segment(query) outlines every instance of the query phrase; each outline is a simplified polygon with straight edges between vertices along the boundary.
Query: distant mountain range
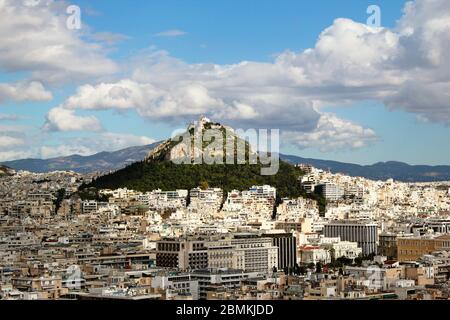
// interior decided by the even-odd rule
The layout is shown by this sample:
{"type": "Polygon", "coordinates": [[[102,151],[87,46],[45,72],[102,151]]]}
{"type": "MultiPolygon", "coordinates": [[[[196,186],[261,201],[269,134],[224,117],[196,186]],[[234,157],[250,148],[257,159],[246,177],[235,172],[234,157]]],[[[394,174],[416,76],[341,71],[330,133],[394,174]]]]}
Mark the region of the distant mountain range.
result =
{"type": "Polygon", "coordinates": [[[281,153],[280,158],[285,161],[297,164],[309,164],[317,168],[325,170],[329,170],[334,173],[341,173],[353,176],[357,176],[375,180],[386,180],[391,178],[398,181],[409,182],[422,182],[445,181],[450,181],[450,166],[444,165],[438,166],[416,165],[411,165],[401,162],[389,161],[391,162],[381,162],[371,165],[362,165],[325,160],[312,159],[289,155],[282,155],[281,153]]]}
{"type": "MultiPolygon", "coordinates": [[[[326,160],[312,159],[289,155],[280,154],[280,158],[285,161],[296,164],[302,163],[311,165],[320,169],[329,170],[334,173],[343,173],[352,176],[359,176],[370,179],[377,180],[386,180],[390,178],[400,181],[413,182],[450,181],[450,166],[443,165],[441,166],[411,165],[400,162],[382,162],[371,165],[362,165],[326,160]]],[[[103,152],[88,156],[73,155],[66,157],[61,157],[43,160],[41,159],[26,159],[4,162],[3,165],[16,170],[23,170],[35,172],[46,172],[62,170],[70,170],[81,173],[97,172],[106,172],[118,170],[132,163],[143,160],[151,150],[160,144],[159,142],[150,145],[126,148],[118,151],[110,152],[103,152]]],[[[7,172],[0,167],[0,172],[7,172]]]]}
{"type": "Polygon", "coordinates": [[[135,162],[143,160],[147,155],[149,151],[156,147],[160,143],[156,143],[144,146],[131,147],[117,151],[111,152],[102,152],[89,156],[73,155],[65,157],[60,157],[48,159],[26,159],[10,161],[2,163],[4,165],[14,169],[42,173],[54,171],[62,171],[69,170],[80,173],[103,172],[115,171],[135,162]]]}

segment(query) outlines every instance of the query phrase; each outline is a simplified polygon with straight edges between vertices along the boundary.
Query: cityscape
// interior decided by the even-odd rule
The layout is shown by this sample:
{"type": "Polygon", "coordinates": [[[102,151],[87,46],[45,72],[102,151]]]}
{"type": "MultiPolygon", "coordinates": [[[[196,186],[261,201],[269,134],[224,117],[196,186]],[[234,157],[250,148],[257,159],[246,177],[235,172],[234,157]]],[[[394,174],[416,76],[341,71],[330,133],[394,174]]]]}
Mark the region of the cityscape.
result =
{"type": "MultiPolygon", "coordinates": [[[[99,179],[96,175],[57,171],[48,173],[10,172],[0,179],[1,241],[1,299],[75,299],[234,300],[295,300],[366,299],[436,300],[449,298],[448,285],[450,270],[450,182],[407,183],[390,180],[375,181],[317,169],[308,164],[292,164],[299,172],[297,179],[289,182],[303,192],[301,197],[281,198],[276,187],[269,185],[254,185],[244,190],[231,190],[225,193],[223,189],[209,186],[208,180],[191,189],[138,191],[126,188],[100,189],[93,198],[88,184],[99,179]]],[[[161,148],[156,148],[148,152],[150,161],[161,148]]],[[[201,119],[196,126],[207,124],[207,120],[201,119]]]]}
{"type": "Polygon", "coordinates": [[[172,314],[209,317],[220,311],[206,306],[210,301],[240,302],[244,305],[223,305],[222,315],[269,315],[280,310],[275,302],[324,301],[450,301],[450,3],[446,0],[339,1],[315,3],[295,0],[252,2],[224,1],[197,3],[179,0],[122,2],[38,0],[0,0],[0,301],[58,301],[183,302],[172,314]]]}

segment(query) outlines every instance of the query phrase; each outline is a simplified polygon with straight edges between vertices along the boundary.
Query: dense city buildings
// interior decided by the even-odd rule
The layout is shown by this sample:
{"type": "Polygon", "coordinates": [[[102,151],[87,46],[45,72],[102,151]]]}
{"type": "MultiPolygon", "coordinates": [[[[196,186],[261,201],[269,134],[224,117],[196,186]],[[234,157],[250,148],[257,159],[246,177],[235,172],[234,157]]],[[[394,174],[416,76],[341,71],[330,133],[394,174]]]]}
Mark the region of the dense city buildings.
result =
{"type": "Polygon", "coordinates": [[[304,164],[305,175],[299,178],[298,187],[308,194],[322,195],[328,199],[324,209],[311,197],[277,198],[277,189],[269,185],[255,185],[245,190],[233,190],[225,193],[221,188],[201,186],[192,189],[140,191],[125,188],[100,190],[98,197],[81,196],[77,189],[97,176],[67,172],[37,174],[22,171],[0,178],[0,297],[7,300],[66,299],[195,300],[200,299],[221,300],[290,299],[316,300],[327,299],[449,299],[447,285],[450,278],[450,195],[447,183],[402,183],[391,180],[377,181],[331,173],[304,164]]]}

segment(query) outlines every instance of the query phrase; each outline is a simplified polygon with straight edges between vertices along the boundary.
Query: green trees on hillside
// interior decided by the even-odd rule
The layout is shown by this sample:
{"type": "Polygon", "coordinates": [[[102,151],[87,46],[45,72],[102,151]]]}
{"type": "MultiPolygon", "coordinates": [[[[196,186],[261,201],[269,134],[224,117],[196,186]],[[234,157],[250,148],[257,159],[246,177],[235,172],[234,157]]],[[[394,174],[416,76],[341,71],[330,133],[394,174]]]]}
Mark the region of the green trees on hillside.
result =
{"type": "Polygon", "coordinates": [[[280,197],[288,197],[292,198],[301,196],[302,194],[298,181],[299,176],[303,174],[301,170],[287,163],[281,162],[279,171],[276,175],[270,176],[262,176],[260,172],[262,165],[258,164],[228,165],[178,165],[171,162],[138,162],[116,172],[100,177],[87,186],[82,186],[85,188],[93,187],[99,189],[113,189],[124,187],[144,192],[159,189],[165,190],[186,189],[191,189],[200,186],[205,186],[222,188],[226,193],[234,189],[239,190],[245,190],[254,185],[270,185],[277,188],[277,192],[280,197]]]}

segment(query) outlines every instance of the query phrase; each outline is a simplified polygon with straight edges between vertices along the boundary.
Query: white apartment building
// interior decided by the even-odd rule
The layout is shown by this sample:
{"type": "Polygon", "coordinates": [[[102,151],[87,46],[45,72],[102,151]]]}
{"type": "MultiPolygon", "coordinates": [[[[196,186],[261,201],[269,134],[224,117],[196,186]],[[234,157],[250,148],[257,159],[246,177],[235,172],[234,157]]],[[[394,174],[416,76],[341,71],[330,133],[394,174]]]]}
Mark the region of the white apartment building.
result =
{"type": "Polygon", "coordinates": [[[358,243],[356,242],[345,241],[341,241],[340,237],[328,238],[322,237],[319,241],[319,246],[330,251],[330,254],[333,259],[337,259],[341,257],[345,257],[350,259],[354,259],[358,257],[358,256],[362,254],[362,248],[358,247],[358,243]]]}
{"type": "Polygon", "coordinates": [[[327,182],[328,183],[321,184],[317,186],[316,187],[316,191],[317,191],[323,195],[327,201],[336,201],[342,199],[344,195],[344,190],[336,184],[327,182]]]}
{"type": "Polygon", "coordinates": [[[222,189],[218,188],[209,188],[205,190],[199,188],[195,188],[190,191],[190,203],[189,207],[197,209],[204,209],[203,208],[217,211],[219,210],[223,200],[223,193],[222,189]]]}
{"type": "Polygon", "coordinates": [[[97,201],[93,200],[85,200],[87,201],[83,201],[82,208],[83,214],[90,214],[95,213],[98,209],[98,205],[97,201]]]}
{"type": "Polygon", "coordinates": [[[272,214],[276,199],[276,188],[266,185],[264,186],[252,186],[249,190],[240,192],[236,190],[234,190],[228,193],[227,199],[224,205],[224,211],[238,211],[245,210],[257,216],[266,216],[272,214]]]}
{"type": "Polygon", "coordinates": [[[238,233],[231,235],[224,235],[223,237],[201,238],[203,237],[184,238],[180,239],[174,238],[163,239],[157,242],[156,262],[158,267],[173,268],[184,270],[192,269],[190,270],[209,268],[230,268],[248,271],[263,272],[271,272],[273,268],[278,266],[278,247],[273,245],[271,238],[260,237],[257,233],[238,233]]]}
{"type": "Polygon", "coordinates": [[[172,191],[163,191],[158,189],[147,193],[139,195],[137,198],[139,202],[148,206],[151,208],[158,210],[183,208],[186,207],[186,201],[188,194],[188,190],[183,189],[172,191]]]}
{"type": "Polygon", "coordinates": [[[266,238],[250,233],[244,233],[240,234],[234,234],[232,238],[217,240],[211,242],[207,244],[208,250],[208,268],[228,268],[239,269],[247,271],[265,272],[269,272],[278,267],[278,247],[273,245],[271,238],[266,238]]]}
{"type": "Polygon", "coordinates": [[[326,264],[331,262],[331,255],[329,250],[322,248],[318,246],[308,245],[306,245],[299,248],[297,257],[298,263],[309,264],[309,263],[313,263],[315,264],[319,262],[323,264],[326,264]]]}

